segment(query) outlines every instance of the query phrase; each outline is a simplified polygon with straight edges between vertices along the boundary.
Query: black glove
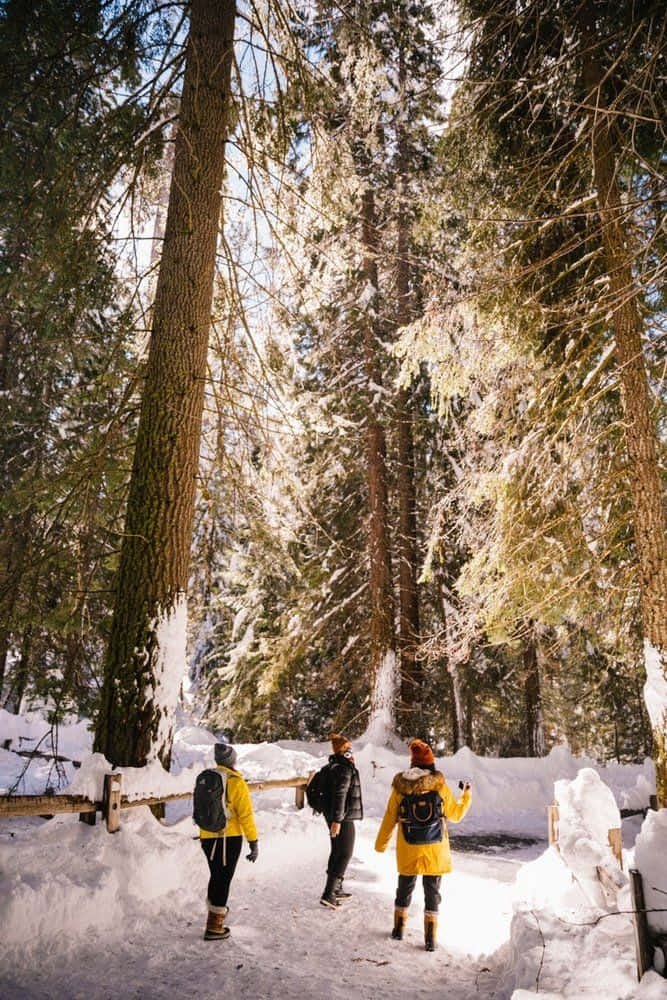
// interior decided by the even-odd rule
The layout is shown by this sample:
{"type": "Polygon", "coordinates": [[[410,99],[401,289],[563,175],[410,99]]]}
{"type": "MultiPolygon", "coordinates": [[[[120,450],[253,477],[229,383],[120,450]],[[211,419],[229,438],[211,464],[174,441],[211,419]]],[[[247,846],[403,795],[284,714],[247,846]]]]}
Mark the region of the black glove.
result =
{"type": "Polygon", "coordinates": [[[246,855],[246,859],[254,863],[257,860],[259,851],[258,846],[258,842],[259,841],[255,840],[248,843],[250,849],[250,853],[246,855]]]}

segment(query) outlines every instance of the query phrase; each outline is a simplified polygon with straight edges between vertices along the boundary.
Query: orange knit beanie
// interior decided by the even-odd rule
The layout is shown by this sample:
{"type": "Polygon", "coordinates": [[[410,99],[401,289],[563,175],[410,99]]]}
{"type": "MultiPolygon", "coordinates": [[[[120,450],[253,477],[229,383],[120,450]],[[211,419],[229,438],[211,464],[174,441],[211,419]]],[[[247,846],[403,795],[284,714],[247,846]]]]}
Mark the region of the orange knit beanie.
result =
{"type": "Polygon", "coordinates": [[[414,739],[409,745],[410,759],[412,765],[419,766],[425,766],[434,764],[435,760],[433,752],[430,746],[426,743],[418,739],[414,739]]]}
{"type": "Polygon", "coordinates": [[[351,749],[351,746],[348,740],[341,734],[332,734],[330,738],[334,754],[342,754],[347,750],[351,749]]]}

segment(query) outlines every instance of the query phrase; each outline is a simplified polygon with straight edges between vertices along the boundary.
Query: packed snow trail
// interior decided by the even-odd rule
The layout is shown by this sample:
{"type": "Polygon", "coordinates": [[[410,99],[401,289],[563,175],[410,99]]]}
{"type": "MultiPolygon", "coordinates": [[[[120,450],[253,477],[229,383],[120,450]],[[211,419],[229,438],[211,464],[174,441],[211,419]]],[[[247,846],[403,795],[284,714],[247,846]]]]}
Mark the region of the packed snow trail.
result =
{"type": "MultiPolygon", "coordinates": [[[[0,965],[0,992],[4,998],[150,997],[249,998],[387,998],[442,996],[444,986],[450,1000],[486,997],[502,1000],[512,993],[503,985],[502,953],[493,956],[508,939],[516,858],[454,853],[455,872],[443,879],[443,901],[438,950],[430,956],[423,949],[421,884],[416,889],[404,942],[390,940],[395,872],[393,851],[381,856],[372,851],[377,821],[360,822],[355,853],[345,884],[353,893],[353,900],[336,913],[319,906],[328,846],[325,822],[317,817],[259,812],[258,818],[265,832],[256,866],[240,861],[230,900],[231,938],[222,942],[204,942],[206,863],[196,841],[177,851],[175,863],[186,861],[189,891],[175,892],[158,907],[135,905],[129,922],[86,933],[85,942],[69,942],[66,929],[32,955],[22,947],[5,956],[0,965]]],[[[78,841],[104,838],[121,843],[98,828],[87,828],[68,820],[78,841]]],[[[521,860],[540,851],[521,852],[521,860]]]]}
{"type": "MultiPolygon", "coordinates": [[[[639,806],[654,788],[651,764],[602,766],[557,747],[541,760],[479,758],[466,749],[439,762],[452,790],[462,778],[473,782],[473,807],[460,825],[450,825],[455,871],[443,879],[438,951],[430,955],[423,950],[421,885],[417,886],[403,943],[390,939],[396,878],[394,850],[380,856],[372,850],[394,773],[407,765],[406,753],[366,744],[354,749],[362,779],[365,819],[357,825],[358,840],[345,885],[354,893],[352,902],[336,913],[319,906],[329,845],[324,820],[307,809],[296,811],[292,789],[265,790],[254,797],[260,847],[257,865],[241,859],[230,897],[230,940],[205,943],[207,867],[190,818],[188,801],[167,808],[169,826],[159,824],[145,807],[123,811],[119,834],[78,823],[75,815],[0,821],[0,998],[43,998],[266,998],[423,998],[523,1000],[549,995],[560,1000],[667,1000],[667,981],[649,972],[637,990],[632,925],[627,915],[590,923],[595,913],[582,895],[593,827],[599,826],[599,797],[576,793],[577,815],[588,831],[571,860],[582,868],[578,884],[560,855],[538,843],[518,845],[507,834],[537,839],[546,835],[546,807],[560,781],[591,784],[590,767],[613,791],[618,807],[639,806]]],[[[123,769],[124,790],[131,797],[191,790],[196,774],[212,762],[215,736],[186,722],[176,733],[171,775],[158,768],[123,769]]],[[[307,774],[325,762],[330,745],[294,742],[238,745],[240,771],[251,781],[307,774]]],[[[78,721],[60,732],[59,750],[84,761],[80,769],[62,765],[63,788],[98,800],[109,763],[90,752],[88,727],[78,721]]],[[[0,749],[0,789],[41,794],[54,772],[48,761],[35,762],[24,775],[26,760],[9,749],[0,749]]],[[[39,742],[46,724],[42,718],[25,719],[0,711],[0,734],[11,746],[39,742]]],[[[667,826],[647,838],[645,870],[663,872],[667,826]]],[[[643,825],[663,822],[659,813],[643,825]]]]}

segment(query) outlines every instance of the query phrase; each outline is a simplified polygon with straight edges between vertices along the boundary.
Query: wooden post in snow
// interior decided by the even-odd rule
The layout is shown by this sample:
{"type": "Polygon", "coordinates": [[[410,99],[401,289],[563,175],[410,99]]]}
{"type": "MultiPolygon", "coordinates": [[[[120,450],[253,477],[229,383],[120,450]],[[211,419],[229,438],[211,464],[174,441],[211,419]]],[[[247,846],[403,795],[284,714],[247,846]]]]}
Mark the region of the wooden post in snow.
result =
{"type": "Polygon", "coordinates": [[[608,841],[613,853],[617,860],[621,869],[623,868],[622,855],[622,832],[621,828],[614,828],[608,830],[608,841]]]}
{"type": "Polygon", "coordinates": [[[104,781],[103,806],[102,810],[106,824],[107,833],[112,833],[117,832],[120,828],[120,817],[122,786],[122,774],[116,773],[106,774],[104,781]]]}
{"type": "Polygon", "coordinates": [[[297,809],[303,809],[305,802],[305,790],[304,786],[297,786],[295,790],[295,805],[297,809]]]}
{"type": "Polygon", "coordinates": [[[645,972],[652,968],[652,950],[650,940],[641,873],[636,869],[629,869],[629,875],[631,892],[638,981],[642,978],[645,972]]]}
{"type": "Polygon", "coordinates": [[[558,849],[558,834],[559,812],[558,803],[553,803],[548,806],[548,837],[549,845],[558,849]]]}

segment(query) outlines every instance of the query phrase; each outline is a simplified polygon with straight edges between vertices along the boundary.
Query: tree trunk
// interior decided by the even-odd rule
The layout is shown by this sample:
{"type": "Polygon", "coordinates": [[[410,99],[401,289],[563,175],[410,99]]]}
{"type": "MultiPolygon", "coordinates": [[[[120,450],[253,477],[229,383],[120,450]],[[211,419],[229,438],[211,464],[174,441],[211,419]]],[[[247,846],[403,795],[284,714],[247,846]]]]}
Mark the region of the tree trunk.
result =
{"type": "Polygon", "coordinates": [[[523,653],[523,669],[526,733],[526,753],[528,757],[540,757],[545,755],[545,743],[540,679],[536,644],[532,633],[527,637],[523,653]]]}
{"type": "Polygon", "coordinates": [[[394,724],[395,680],[394,676],[395,666],[394,613],[388,519],[388,503],[385,432],[376,410],[377,387],[382,385],[382,375],[377,353],[377,341],[379,318],[379,302],[377,265],[378,243],[373,189],[369,185],[363,194],[362,215],[363,273],[366,287],[375,290],[363,316],[365,372],[368,383],[369,403],[367,417],[367,457],[370,513],[369,524],[370,587],[371,603],[371,674],[373,681],[373,694],[371,702],[371,725],[382,718],[388,727],[394,724]]]}
{"type": "Polygon", "coordinates": [[[474,751],[474,742],[473,711],[474,701],[472,688],[468,685],[465,699],[466,703],[465,714],[465,730],[466,744],[469,749],[474,751]]]}
{"type": "MultiPolygon", "coordinates": [[[[395,402],[395,416],[397,451],[397,486],[399,517],[398,553],[399,563],[399,633],[398,637],[401,687],[401,714],[404,733],[414,729],[414,719],[420,715],[423,680],[423,671],[416,657],[420,628],[419,614],[417,536],[414,447],[412,413],[412,393],[409,387],[400,387],[395,402]]],[[[398,164],[397,258],[396,273],[396,324],[399,329],[411,321],[410,261],[410,225],[408,183],[408,153],[404,122],[400,120],[397,128],[398,164]]],[[[399,54],[399,85],[402,102],[405,98],[406,69],[404,49],[402,45],[399,54]]]]}
{"type": "Polygon", "coordinates": [[[593,14],[589,7],[585,36],[586,55],[582,66],[586,106],[596,108],[592,121],[591,144],[593,173],[607,270],[626,437],[627,467],[632,500],[634,537],[637,550],[647,679],[645,698],[654,734],[656,771],[659,803],[667,807],[667,548],[665,540],[665,511],[660,478],[656,429],[651,416],[642,342],[643,326],[637,298],[640,291],[633,275],[633,259],[617,175],[616,147],[612,119],[605,102],[602,67],[596,55],[593,14]]]}
{"type": "Polygon", "coordinates": [[[185,663],[185,606],[194,513],[215,262],[229,114],[235,4],[229,0],[192,0],[189,38],[164,243],[153,312],[152,330],[122,546],[114,610],[95,745],[113,764],[140,766],[157,756],[167,767],[171,753],[172,722],[185,663]]]}
{"type": "Polygon", "coordinates": [[[451,707],[451,715],[453,734],[454,753],[466,745],[466,715],[464,701],[464,687],[458,665],[452,664],[448,669],[451,685],[452,696],[451,707]]]}
{"type": "Polygon", "coordinates": [[[34,629],[32,623],[26,627],[23,633],[19,660],[11,687],[4,706],[7,711],[19,715],[22,701],[28,684],[32,662],[33,635],[34,629]]]}

